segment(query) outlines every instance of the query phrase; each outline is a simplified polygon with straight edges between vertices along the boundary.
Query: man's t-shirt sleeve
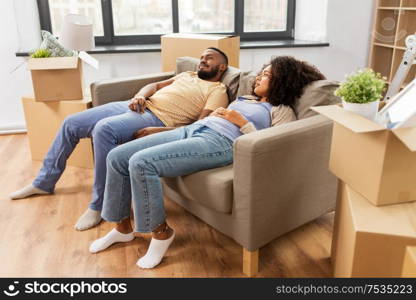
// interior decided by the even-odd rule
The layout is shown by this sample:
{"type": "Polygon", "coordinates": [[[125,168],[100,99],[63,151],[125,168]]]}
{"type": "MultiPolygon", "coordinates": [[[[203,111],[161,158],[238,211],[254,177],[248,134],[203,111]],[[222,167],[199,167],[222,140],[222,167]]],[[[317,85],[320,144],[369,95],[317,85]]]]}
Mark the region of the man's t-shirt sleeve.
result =
{"type": "Polygon", "coordinates": [[[214,110],[220,107],[224,107],[225,108],[228,106],[229,102],[228,96],[226,91],[226,87],[222,84],[221,85],[214,89],[209,95],[204,108],[206,110],[214,110]]]}

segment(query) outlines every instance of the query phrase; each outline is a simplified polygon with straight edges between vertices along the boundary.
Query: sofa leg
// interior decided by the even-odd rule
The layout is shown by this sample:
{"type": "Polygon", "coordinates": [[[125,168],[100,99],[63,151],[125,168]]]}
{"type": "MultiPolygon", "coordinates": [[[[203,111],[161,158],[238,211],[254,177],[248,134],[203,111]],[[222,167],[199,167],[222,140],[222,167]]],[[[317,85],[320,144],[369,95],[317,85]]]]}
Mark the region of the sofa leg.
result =
{"type": "Polygon", "coordinates": [[[251,277],[257,274],[258,272],[259,252],[259,250],[257,249],[253,251],[250,251],[244,248],[243,249],[243,273],[250,277],[251,277]]]}

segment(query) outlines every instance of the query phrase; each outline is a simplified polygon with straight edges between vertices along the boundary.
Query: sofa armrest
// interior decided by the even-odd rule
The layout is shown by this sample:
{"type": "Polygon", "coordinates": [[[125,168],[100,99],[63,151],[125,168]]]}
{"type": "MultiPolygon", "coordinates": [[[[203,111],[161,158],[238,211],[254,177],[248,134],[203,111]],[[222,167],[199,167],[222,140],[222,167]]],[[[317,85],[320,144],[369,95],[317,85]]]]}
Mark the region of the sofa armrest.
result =
{"type": "Polygon", "coordinates": [[[166,72],[164,73],[150,74],[134,77],[114,79],[103,80],[95,82],[90,85],[92,101],[92,105],[95,106],[103,105],[104,104],[115,101],[119,101],[131,99],[141,88],[150,83],[161,81],[168,79],[174,76],[176,74],[173,72],[166,72]]]}
{"type": "Polygon", "coordinates": [[[247,249],[254,250],[266,244],[275,238],[300,226],[320,216],[333,209],[335,205],[337,181],[335,177],[329,172],[328,167],[332,129],[332,122],[322,116],[315,116],[241,136],[236,141],[234,145],[234,194],[233,213],[238,219],[243,219],[248,231],[247,249]]]}

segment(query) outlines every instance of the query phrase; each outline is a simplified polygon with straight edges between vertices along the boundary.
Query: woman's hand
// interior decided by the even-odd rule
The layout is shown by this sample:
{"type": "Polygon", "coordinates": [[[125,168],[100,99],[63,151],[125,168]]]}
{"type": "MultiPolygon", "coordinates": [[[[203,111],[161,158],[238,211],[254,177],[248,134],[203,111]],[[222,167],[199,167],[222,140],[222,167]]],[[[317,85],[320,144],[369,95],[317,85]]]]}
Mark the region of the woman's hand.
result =
{"type": "Polygon", "coordinates": [[[130,110],[135,111],[133,112],[138,112],[142,115],[145,111],[146,105],[146,99],[145,97],[140,95],[136,95],[131,101],[129,105],[130,110]],[[139,107],[139,112],[138,110],[139,107]]]}
{"type": "Polygon", "coordinates": [[[218,108],[210,115],[214,116],[219,117],[224,119],[232,123],[241,128],[242,127],[248,123],[248,120],[244,118],[245,117],[238,112],[234,110],[231,110],[223,108],[218,108]]]}

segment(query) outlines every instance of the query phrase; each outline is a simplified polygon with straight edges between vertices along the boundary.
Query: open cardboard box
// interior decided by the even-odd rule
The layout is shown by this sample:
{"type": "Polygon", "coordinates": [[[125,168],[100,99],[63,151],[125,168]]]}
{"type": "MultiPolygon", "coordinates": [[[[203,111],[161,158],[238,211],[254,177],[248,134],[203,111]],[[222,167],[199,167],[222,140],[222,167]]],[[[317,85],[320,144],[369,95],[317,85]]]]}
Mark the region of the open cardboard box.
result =
{"type": "Polygon", "coordinates": [[[402,272],[401,276],[404,277],[408,277],[415,278],[416,276],[416,247],[414,247],[408,246],[406,249],[405,256],[403,264],[402,272]]]}
{"type": "Polygon", "coordinates": [[[416,201],[416,127],[390,130],[374,122],[345,110],[337,105],[313,107],[312,109],[334,121],[329,168],[335,175],[376,206],[413,201],[416,201]]]}
{"type": "Polygon", "coordinates": [[[414,222],[416,218],[416,203],[407,203],[396,205],[377,207],[368,202],[365,198],[343,182],[339,181],[338,197],[337,202],[331,251],[332,264],[334,271],[334,277],[401,277],[407,246],[416,246],[416,230],[414,222]]]}
{"type": "Polygon", "coordinates": [[[31,71],[34,93],[36,101],[50,101],[73,100],[79,100],[83,98],[82,87],[82,61],[77,57],[51,57],[47,58],[30,58],[27,63],[27,68],[31,71]]]}
{"type": "Polygon", "coordinates": [[[185,56],[200,58],[202,52],[209,47],[215,47],[223,51],[228,57],[230,66],[239,68],[240,37],[238,36],[221,35],[201,34],[191,34],[174,33],[161,36],[161,47],[162,69],[163,72],[171,71],[175,71],[177,58],[185,56]]]}

